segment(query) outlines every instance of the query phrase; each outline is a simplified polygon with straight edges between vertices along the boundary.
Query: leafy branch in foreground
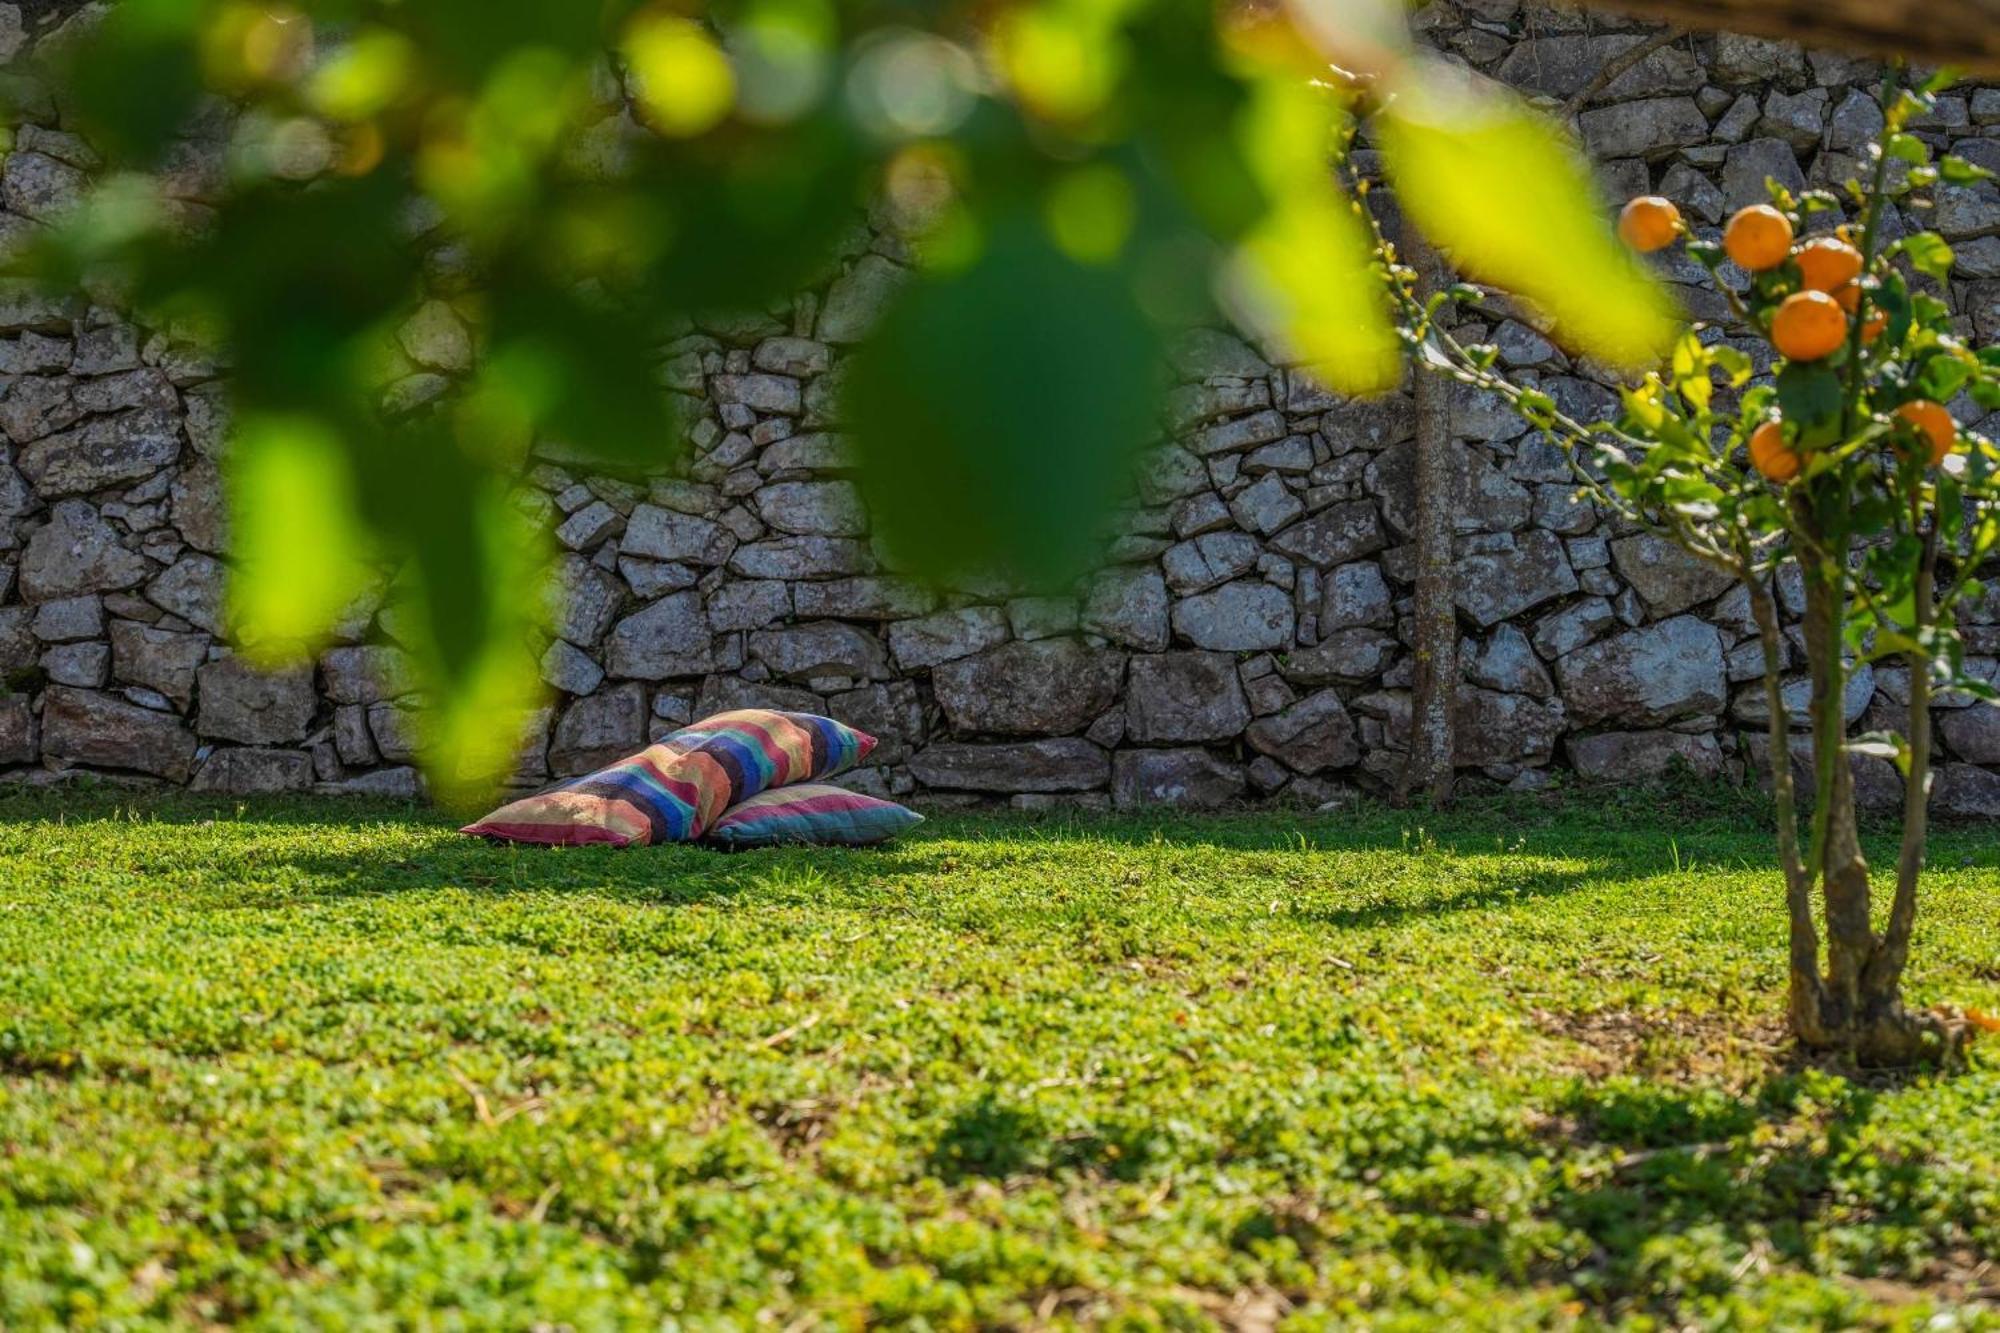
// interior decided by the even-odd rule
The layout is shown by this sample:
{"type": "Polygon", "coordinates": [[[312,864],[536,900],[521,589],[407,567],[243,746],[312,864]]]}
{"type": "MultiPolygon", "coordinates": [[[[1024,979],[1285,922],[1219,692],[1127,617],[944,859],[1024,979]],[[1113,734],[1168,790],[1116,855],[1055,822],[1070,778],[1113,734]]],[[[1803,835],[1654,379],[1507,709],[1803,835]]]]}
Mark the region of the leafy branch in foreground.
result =
{"type": "Polygon", "coordinates": [[[1954,1060],[1969,1030],[1956,1016],[1908,1011],[1899,988],[1911,947],[1926,838],[1932,700],[1948,690],[1992,702],[1994,687],[1967,670],[1954,608],[1983,591],[1979,578],[2000,547],[2000,450],[1957,420],[2000,408],[2000,347],[1970,347],[1956,330],[1947,300],[1951,249],[1931,231],[1886,239],[1883,209],[1934,184],[1983,178],[1984,169],[1950,156],[1932,164],[1924,144],[1902,128],[1933,106],[1935,86],[1900,90],[1892,73],[1879,95],[1887,129],[1870,151],[1871,179],[1845,186],[1858,218],[1801,241],[1807,230],[1844,213],[1836,194],[1771,188],[1772,203],[1741,209],[1715,244],[1688,235],[1672,202],[1648,196],[1627,204],[1620,230],[1635,248],[1654,251],[1683,240],[1734,313],[1729,327],[1693,326],[1663,364],[1626,388],[1617,420],[1577,421],[1537,387],[1509,379],[1491,347],[1461,344],[1444,324],[1449,306],[1481,295],[1464,286],[1420,302],[1412,274],[1377,230],[1405,340],[1424,369],[1497,394],[1565,451],[1581,488],[1627,522],[1665,537],[1747,588],[1761,646],[1767,756],[1790,924],[1790,1027],[1803,1044],[1882,1064],[1954,1060]],[[1901,844],[1884,928],[1875,928],[1870,869],[1859,848],[1852,757],[1890,758],[1905,781],[1901,844]],[[1802,576],[1812,775],[1803,840],[1783,676],[1788,652],[1775,586],[1788,565],[1802,576]],[[1847,737],[1843,694],[1853,671],[1874,662],[1898,663],[1908,677],[1904,732],[1847,737]]]}
{"type": "Polygon", "coordinates": [[[1524,291],[1558,314],[1570,344],[1636,368],[1657,357],[1677,327],[1663,289],[1614,240],[1575,147],[1503,88],[1442,73],[1416,51],[1392,0],[1293,0],[1288,9],[1181,0],[1025,0],[975,11],[764,0],[687,5],[368,0],[125,0],[48,42],[40,84],[20,88],[20,115],[83,130],[111,165],[89,200],[18,258],[17,272],[135,306],[142,319],[226,351],[235,427],[226,466],[235,508],[233,634],[266,663],[305,659],[358,619],[411,650],[431,705],[420,749],[438,792],[467,799],[507,770],[513,716],[540,702],[530,585],[545,542],[510,502],[510,483],[535,455],[636,472],[673,467],[686,431],[723,429],[677,362],[677,341],[760,317],[815,329],[794,299],[871,242],[855,239],[866,208],[891,223],[870,259],[896,286],[872,343],[838,336],[860,480],[890,567],[938,582],[998,574],[1015,586],[1063,584],[1091,565],[1136,453],[1159,433],[1163,327],[1236,317],[1262,334],[1274,355],[1349,393],[1389,389],[1405,374],[1382,269],[1326,161],[1365,114],[1414,218],[1473,273],[1524,291]],[[442,301],[468,326],[470,353],[438,396],[383,392],[408,377],[397,331],[442,301]],[[1358,49],[1386,97],[1366,106],[1336,86],[1327,61],[1358,49]]]}

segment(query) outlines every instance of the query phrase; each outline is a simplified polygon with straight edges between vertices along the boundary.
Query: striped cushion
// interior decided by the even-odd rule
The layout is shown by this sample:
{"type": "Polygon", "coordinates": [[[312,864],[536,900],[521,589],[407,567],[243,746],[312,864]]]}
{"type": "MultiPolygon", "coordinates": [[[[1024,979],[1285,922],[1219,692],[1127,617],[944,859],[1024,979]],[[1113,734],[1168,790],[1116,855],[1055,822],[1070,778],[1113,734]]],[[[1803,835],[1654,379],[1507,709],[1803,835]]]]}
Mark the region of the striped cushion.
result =
{"type": "Polygon", "coordinates": [[[789,844],[861,846],[882,842],[922,821],[922,816],[900,805],[825,784],[809,783],[765,792],[731,807],[708,831],[706,840],[735,848],[746,848],[789,844]]]}
{"type": "Polygon", "coordinates": [[[856,764],[874,748],[875,738],[830,719],[809,714],[749,708],[717,714],[678,731],[628,759],[502,807],[461,832],[511,841],[556,844],[606,843],[619,846],[699,839],[727,808],[768,789],[836,774],[856,764]]]}

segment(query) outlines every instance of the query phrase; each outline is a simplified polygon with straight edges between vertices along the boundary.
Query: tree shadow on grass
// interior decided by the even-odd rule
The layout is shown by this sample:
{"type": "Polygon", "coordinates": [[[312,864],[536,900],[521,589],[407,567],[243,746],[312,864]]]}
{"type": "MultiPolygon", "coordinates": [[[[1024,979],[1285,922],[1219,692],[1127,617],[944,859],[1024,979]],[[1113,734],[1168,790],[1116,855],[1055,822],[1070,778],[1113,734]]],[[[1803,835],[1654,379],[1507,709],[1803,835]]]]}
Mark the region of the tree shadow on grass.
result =
{"type": "MultiPolygon", "coordinates": [[[[261,830],[242,850],[262,863],[317,876],[316,896],[350,896],[453,887],[495,892],[585,891],[680,905],[757,888],[808,893],[817,877],[843,886],[953,873],[969,846],[972,856],[1070,855],[1094,847],[1216,852],[1258,860],[1246,868],[1284,874],[1288,858],[1322,853],[1399,851],[1445,865],[1506,850],[1506,831],[1522,827],[1517,815],[1476,805],[1441,820],[1375,806],[1325,814],[1281,810],[1195,814],[1156,810],[1135,814],[945,811],[894,843],[874,849],[786,848],[736,854],[690,844],[640,848],[514,846],[456,835],[459,816],[412,802],[323,797],[236,798],[81,783],[61,791],[0,791],[0,824],[119,822],[196,828],[218,824],[261,830]]],[[[1302,909],[1302,917],[1336,929],[1377,926],[1436,912],[1494,907],[1573,892],[1613,877],[1658,871],[1664,848],[1641,849],[1628,835],[1624,843],[1594,839],[1554,866],[1496,879],[1438,874],[1435,892],[1338,908],[1302,909]]]]}
{"type": "MultiPolygon", "coordinates": [[[[1887,1279],[1898,1299],[1977,1300],[1981,1270],[1945,1237],[1976,1235],[1984,1219],[1981,1189],[1965,1172],[1918,1149],[1871,1141],[1869,1126],[1884,1098],[1934,1075],[1926,1072],[1840,1072],[1793,1049],[1753,1086],[1740,1090],[1627,1076],[1579,1079],[1559,1098],[1536,1135],[1543,1152],[1579,1163],[1569,1179],[1554,1181],[1533,1209],[1537,1220],[1556,1224],[1587,1245],[1567,1262],[1525,1261],[1511,1242],[1519,1217],[1471,1219],[1431,1206],[1420,1190],[1396,1202],[1410,1235],[1446,1267],[1512,1282],[1566,1283],[1607,1318],[1649,1315],[1670,1326],[1687,1321],[1690,1311],[1738,1292],[1747,1272],[1787,1271],[1846,1279],[1887,1279]],[[1827,1230],[1841,1234],[1838,1249],[1828,1250],[1827,1230]]],[[[1454,1146],[1453,1158],[1470,1158],[1487,1151],[1479,1144],[1454,1146]]]]}

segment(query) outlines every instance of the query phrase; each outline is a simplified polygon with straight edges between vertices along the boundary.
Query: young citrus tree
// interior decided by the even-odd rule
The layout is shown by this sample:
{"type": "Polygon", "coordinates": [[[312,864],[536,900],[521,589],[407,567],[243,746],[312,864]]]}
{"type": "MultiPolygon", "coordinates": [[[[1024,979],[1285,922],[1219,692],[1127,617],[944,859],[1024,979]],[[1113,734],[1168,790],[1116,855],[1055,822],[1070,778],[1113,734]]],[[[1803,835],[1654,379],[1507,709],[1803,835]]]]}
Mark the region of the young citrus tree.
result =
{"type": "Polygon", "coordinates": [[[1625,389],[1617,421],[1577,422],[1534,386],[1507,378],[1490,347],[1462,344],[1443,327],[1439,312],[1479,293],[1464,286],[1420,304],[1409,272],[1381,242],[1406,337],[1421,366],[1497,393],[1564,448],[1583,486],[1623,518],[1664,536],[1747,587],[1762,648],[1769,768],[1790,923],[1789,1024],[1801,1044],[1881,1065],[1955,1059],[1966,1035],[1962,1019],[1910,1010],[1901,999],[1925,851],[1932,699],[1950,689],[1992,700],[1993,688],[1967,674],[1953,608],[1981,591],[1977,576],[2000,542],[2000,450],[1959,423],[2000,407],[2000,347],[1970,347],[1947,301],[1951,249],[1932,231],[1894,235],[1884,219],[1899,205],[1920,217],[1934,186],[1967,184],[1989,173],[1952,156],[1932,162],[1926,145],[1902,128],[1930,107],[1936,87],[1902,90],[1890,79],[1881,91],[1886,130],[1871,150],[1870,180],[1846,183],[1851,223],[1837,194],[1770,189],[1772,199],[1731,217],[1718,244],[1694,238],[1671,200],[1644,196],[1624,207],[1620,234],[1642,252],[1680,244],[1706,271],[1733,315],[1727,326],[1695,324],[1675,345],[1670,362],[1625,389]],[[1890,757],[1905,778],[1901,845],[1885,917],[1876,914],[1875,878],[1859,844],[1851,755],[1890,757]],[[1787,564],[1802,575],[1812,764],[1808,819],[1802,835],[1782,679],[1786,653],[1775,583],[1787,564]],[[1868,662],[1904,663],[1909,675],[1908,718],[1901,734],[1846,735],[1842,692],[1855,669],[1868,662]],[[1771,373],[1758,373],[1768,346],[1771,373]]]}

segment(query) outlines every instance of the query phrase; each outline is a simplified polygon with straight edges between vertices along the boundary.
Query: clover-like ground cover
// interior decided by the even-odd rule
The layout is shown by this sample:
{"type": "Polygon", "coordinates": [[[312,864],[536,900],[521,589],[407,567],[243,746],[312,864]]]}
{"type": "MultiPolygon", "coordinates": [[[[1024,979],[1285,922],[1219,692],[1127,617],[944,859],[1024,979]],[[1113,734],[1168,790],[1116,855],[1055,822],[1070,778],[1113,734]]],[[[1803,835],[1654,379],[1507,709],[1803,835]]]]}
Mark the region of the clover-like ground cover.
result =
{"type": "MultiPolygon", "coordinates": [[[[1779,1041],[1784,919],[1764,821],[1749,802],[1666,794],[1478,805],[1441,819],[1388,812],[1188,819],[945,817],[877,852],[500,849],[461,839],[438,814],[387,807],[156,799],[73,791],[0,798],[0,1326],[255,1322],[276,1326],[854,1327],[870,1321],[932,1327],[1630,1324],[2000,1326],[2000,1040],[1955,1076],[1889,1080],[1802,1065],[1779,1041]]],[[[1911,984],[1913,1001],[2000,1006],[2000,848],[1989,828],[1937,836],[1911,984]]]]}

